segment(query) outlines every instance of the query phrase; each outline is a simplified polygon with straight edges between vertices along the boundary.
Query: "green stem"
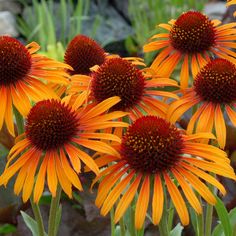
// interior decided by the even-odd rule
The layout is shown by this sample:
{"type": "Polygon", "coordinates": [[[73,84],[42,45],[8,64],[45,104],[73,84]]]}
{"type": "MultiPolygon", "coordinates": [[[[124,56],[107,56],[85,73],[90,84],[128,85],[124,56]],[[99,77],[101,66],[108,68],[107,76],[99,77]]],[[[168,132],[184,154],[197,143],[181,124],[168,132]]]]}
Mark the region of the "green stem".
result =
{"type": "Polygon", "coordinates": [[[123,217],[122,217],[119,222],[120,226],[120,234],[121,236],[125,236],[125,232],[126,232],[124,221],[123,217]]]}
{"type": "Polygon", "coordinates": [[[111,225],[111,236],[115,236],[115,230],[114,215],[114,207],[112,207],[110,211],[110,215],[111,225]]]}
{"type": "Polygon", "coordinates": [[[130,226],[130,233],[132,236],[136,236],[135,221],[135,212],[133,207],[135,203],[136,202],[132,201],[130,209],[130,223],[131,221],[130,226]]]}
{"type": "Polygon", "coordinates": [[[175,210],[174,212],[174,206],[172,201],[170,200],[169,212],[168,217],[167,224],[168,222],[168,231],[169,233],[172,229],[173,225],[174,214],[175,210]]]}
{"type": "Polygon", "coordinates": [[[19,135],[23,133],[24,133],[24,120],[22,116],[16,108],[14,106],[14,112],[17,126],[18,134],[19,135]]]}
{"type": "Polygon", "coordinates": [[[48,236],[56,236],[57,231],[56,222],[57,224],[56,219],[57,218],[56,216],[59,205],[61,194],[61,188],[58,184],[56,195],[55,197],[51,199],[50,211],[49,215],[48,228],[48,236]]]}
{"type": "Polygon", "coordinates": [[[209,204],[207,204],[206,214],[205,225],[205,236],[211,236],[212,220],[213,206],[209,204]]]}
{"type": "MultiPolygon", "coordinates": [[[[206,213],[205,232],[205,236],[211,236],[212,224],[213,207],[213,205],[208,204],[207,206],[206,213]]],[[[216,188],[213,186],[209,184],[209,189],[212,193],[216,194],[216,188]]],[[[212,173],[210,174],[215,178],[216,178],[216,174],[212,173]]]]}
{"type": "Polygon", "coordinates": [[[164,215],[163,213],[162,218],[158,226],[159,226],[159,230],[160,236],[169,236],[169,229],[167,224],[167,220],[165,214],[164,215]]]}
{"type": "MultiPolygon", "coordinates": [[[[204,236],[204,214],[202,213],[203,214],[198,214],[197,217],[197,230],[198,228],[197,236],[204,236]]],[[[201,205],[202,205],[202,203],[200,195],[199,194],[198,198],[201,205]]]]}
{"type": "Polygon", "coordinates": [[[31,205],[34,215],[35,219],[37,223],[38,229],[38,235],[40,236],[44,236],[45,234],[44,226],[42,217],[39,206],[37,205],[39,204],[34,203],[33,198],[32,200],[32,196],[30,199],[31,205]]]}

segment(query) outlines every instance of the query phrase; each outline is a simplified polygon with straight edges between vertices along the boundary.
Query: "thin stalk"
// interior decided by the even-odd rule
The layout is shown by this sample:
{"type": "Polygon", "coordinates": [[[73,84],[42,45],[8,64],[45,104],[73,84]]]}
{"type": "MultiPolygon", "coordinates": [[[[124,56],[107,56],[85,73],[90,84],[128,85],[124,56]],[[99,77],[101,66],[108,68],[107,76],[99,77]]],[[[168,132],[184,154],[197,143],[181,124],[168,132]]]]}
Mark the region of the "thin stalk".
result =
{"type": "Polygon", "coordinates": [[[56,215],[59,205],[61,194],[61,188],[58,184],[56,195],[55,198],[52,198],[51,201],[49,217],[48,226],[48,236],[55,236],[56,234],[56,215]]]}
{"type": "Polygon", "coordinates": [[[115,236],[115,230],[114,215],[114,207],[112,207],[110,211],[110,215],[111,227],[111,236],[115,236]]]}
{"type": "MultiPolygon", "coordinates": [[[[159,230],[160,236],[169,236],[169,231],[170,233],[169,227],[170,221],[169,223],[170,219],[167,216],[167,211],[164,210],[169,208],[167,206],[167,200],[166,202],[167,197],[166,190],[164,187],[164,203],[163,210],[164,208],[160,222],[158,226],[159,226],[159,230]]],[[[172,204],[173,203],[170,203],[170,207],[169,210],[171,210],[172,204]]],[[[171,224],[172,226],[172,223],[171,224]]]]}
{"type": "Polygon", "coordinates": [[[173,224],[174,214],[175,210],[174,212],[174,206],[172,201],[170,201],[169,212],[167,221],[168,225],[168,230],[169,232],[172,230],[173,224]]]}
{"type": "Polygon", "coordinates": [[[133,200],[130,208],[130,223],[131,221],[130,226],[130,233],[132,236],[136,236],[135,221],[135,212],[133,207],[135,203],[134,202],[133,200]]]}
{"type": "Polygon", "coordinates": [[[37,223],[38,229],[38,236],[44,236],[45,231],[44,227],[43,220],[38,204],[34,203],[33,198],[32,200],[32,196],[30,199],[31,205],[34,215],[35,219],[37,223]]]}
{"type": "MultiPolygon", "coordinates": [[[[204,215],[203,213],[198,215],[197,216],[197,231],[198,229],[197,233],[197,236],[205,236],[204,233],[204,215]]],[[[200,204],[202,205],[201,197],[199,196],[198,196],[200,204]]]]}
{"type": "MultiPolygon", "coordinates": [[[[207,204],[206,214],[205,225],[205,236],[211,236],[212,224],[213,207],[213,205],[207,204]]],[[[209,190],[215,194],[216,194],[216,188],[213,186],[209,184],[209,190]]],[[[216,174],[213,173],[211,174],[215,179],[216,175],[216,174]]]]}
{"type": "Polygon", "coordinates": [[[121,236],[125,236],[125,232],[126,232],[124,221],[123,217],[122,217],[119,222],[120,228],[120,234],[121,236]]]}

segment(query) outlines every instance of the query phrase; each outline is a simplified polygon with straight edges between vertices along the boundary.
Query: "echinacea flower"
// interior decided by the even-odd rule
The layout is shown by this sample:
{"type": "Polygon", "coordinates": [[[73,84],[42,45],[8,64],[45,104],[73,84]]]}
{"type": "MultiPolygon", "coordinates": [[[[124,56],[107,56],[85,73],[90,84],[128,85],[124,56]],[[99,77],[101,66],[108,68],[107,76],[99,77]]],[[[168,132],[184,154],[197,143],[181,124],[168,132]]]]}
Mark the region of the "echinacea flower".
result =
{"type": "MultiPolygon", "coordinates": [[[[236,0],[227,0],[226,5],[227,6],[235,5],[236,4],[236,0]]],[[[234,18],[236,15],[236,10],[233,14],[234,18]]]]}
{"type": "Polygon", "coordinates": [[[188,133],[192,133],[196,125],[196,132],[211,132],[214,126],[217,139],[221,148],[225,148],[226,138],[226,128],[224,114],[225,112],[227,114],[232,124],[236,126],[236,65],[227,60],[218,58],[211,61],[203,67],[194,79],[194,83],[192,88],[186,89],[183,96],[176,102],[174,101],[170,106],[168,112],[168,119],[173,123],[177,121],[186,111],[195,106],[195,111],[188,124],[187,131],[188,133]]]}
{"type": "Polygon", "coordinates": [[[14,136],[13,106],[24,116],[27,115],[31,107],[30,101],[32,100],[36,102],[46,98],[56,98],[57,96],[52,90],[47,87],[46,82],[51,82],[61,84],[68,84],[67,79],[68,75],[65,71],[65,67],[69,70],[70,66],[45,57],[41,55],[35,54],[40,48],[38,44],[34,42],[26,46],[25,46],[17,40],[9,36],[0,36],[0,99],[1,103],[0,122],[0,131],[5,120],[8,131],[14,136]]]}
{"type": "Polygon", "coordinates": [[[77,74],[81,74],[88,75],[91,73],[90,68],[96,65],[101,65],[105,60],[106,55],[104,50],[96,41],[89,37],[84,35],[76,35],[70,42],[67,47],[64,58],[64,61],[71,66],[74,70],[69,72],[72,75],[77,74]]]}
{"type": "Polygon", "coordinates": [[[89,88],[91,91],[91,99],[93,99],[97,102],[100,102],[112,96],[119,96],[122,101],[112,108],[114,110],[120,110],[130,112],[130,118],[134,120],[138,117],[142,116],[143,112],[157,114],[161,116],[165,116],[167,109],[167,104],[157,99],[158,95],[160,97],[164,96],[179,99],[176,95],[170,92],[160,90],[165,86],[173,86],[178,87],[177,82],[168,78],[159,78],[155,75],[152,75],[147,68],[141,70],[135,65],[139,64],[138,58],[133,62],[121,57],[114,57],[108,59],[89,76],[77,75],[71,77],[71,88],[67,91],[72,94],[80,92],[89,88]]]}
{"type": "Polygon", "coordinates": [[[82,191],[82,186],[77,174],[81,173],[81,162],[88,166],[95,174],[99,174],[99,169],[93,159],[84,150],[84,148],[110,154],[117,156],[117,151],[101,140],[113,140],[119,143],[120,139],[117,136],[95,131],[109,127],[126,127],[127,123],[111,121],[127,114],[123,112],[116,112],[106,113],[106,111],[121,100],[117,97],[110,98],[94,106],[90,105],[88,110],[85,102],[87,98],[86,92],[83,92],[72,104],[69,97],[65,97],[62,101],[58,100],[44,100],[37,103],[30,111],[26,119],[25,132],[17,138],[17,142],[10,151],[8,161],[5,169],[0,178],[0,184],[6,185],[11,178],[18,172],[14,187],[14,192],[18,195],[21,191],[24,203],[28,200],[32,192],[34,193],[34,201],[38,202],[43,192],[46,176],[49,190],[54,198],[56,194],[57,186],[60,185],[66,194],[71,198],[72,196],[72,185],[78,189],[82,191]]]}
{"type": "Polygon", "coordinates": [[[217,20],[210,20],[208,17],[201,13],[196,11],[189,11],[179,16],[178,20],[172,20],[167,24],[160,24],[159,26],[169,32],[155,35],[151,38],[154,41],[144,45],[144,52],[147,52],[161,50],[152,63],[151,68],[158,72],[162,76],[169,77],[180,62],[182,63],[180,77],[181,88],[185,88],[188,87],[189,73],[189,62],[191,65],[191,71],[194,78],[201,67],[205,65],[209,61],[211,56],[216,57],[224,58],[236,63],[236,53],[228,49],[231,48],[236,48],[235,39],[236,28],[235,30],[236,23],[232,23],[221,25],[221,22],[217,20]]]}
{"type": "Polygon", "coordinates": [[[143,226],[148,209],[149,201],[152,209],[152,219],[154,224],[159,224],[163,212],[164,198],[164,192],[167,191],[180,218],[183,225],[189,224],[189,216],[184,196],[190,205],[198,214],[202,214],[202,207],[196,195],[195,191],[210,204],[216,204],[215,197],[206,184],[207,182],[219,189],[222,194],[226,193],[224,186],[216,179],[207,172],[210,172],[230,178],[235,179],[235,175],[225,152],[216,147],[206,144],[198,143],[199,139],[210,139],[215,137],[210,133],[199,133],[187,135],[166,120],[162,118],[154,116],[145,116],[136,120],[132,125],[128,127],[126,134],[123,136],[121,146],[116,148],[120,153],[120,158],[111,158],[111,156],[103,155],[99,158],[99,162],[105,164],[109,164],[94,181],[93,184],[100,179],[97,196],[95,203],[101,210],[101,215],[106,215],[114,206],[115,210],[114,217],[115,224],[123,216],[133,200],[137,197],[135,205],[135,226],[138,230],[143,226]]]}

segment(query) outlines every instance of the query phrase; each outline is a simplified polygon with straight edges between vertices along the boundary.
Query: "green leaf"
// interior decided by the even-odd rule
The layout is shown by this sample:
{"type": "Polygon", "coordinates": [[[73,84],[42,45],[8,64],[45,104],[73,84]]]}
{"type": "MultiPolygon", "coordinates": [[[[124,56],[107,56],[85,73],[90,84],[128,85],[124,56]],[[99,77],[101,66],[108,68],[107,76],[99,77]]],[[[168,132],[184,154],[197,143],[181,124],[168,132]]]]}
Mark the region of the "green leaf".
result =
{"type": "MultiPolygon", "coordinates": [[[[37,223],[32,217],[25,213],[26,212],[21,211],[21,216],[22,214],[23,219],[27,226],[30,230],[31,231],[33,236],[37,236],[39,235],[38,232],[38,227],[37,223]]],[[[46,235],[48,234],[44,233],[45,236],[48,236],[46,235]]]]}
{"type": "Polygon", "coordinates": [[[1,225],[0,228],[0,234],[6,234],[16,232],[16,227],[14,225],[10,224],[3,224],[5,225],[1,225]]]}
{"type": "MultiPolygon", "coordinates": [[[[230,220],[230,223],[233,230],[236,225],[236,208],[235,208],[233,209],[232,209],[228,215],[230,220]]],[[[224,236],[225,234],[223,232],[223,227],[221,222],[219,222],[219,223],[215,228],[213,231],[213,232],[212,236],[224,236]]]]}
{"type": "Polygon", "coordinates": [[[175,228],[171,230],[170,235],[171,236],[181,236],[183,228],[184,228],[179,222],[175,227],[175,228]]]}
{"type": "Polygon", "coordinates": [[[216,212],[217,210],[218,217],[220,221],[219,225],[221,225],[221,229],[215,229],[212,235],[213,236],[218,236],[222,235],[227,236],[233,236],[233,230],[230,222],[230,218],[226,208],[225,208],[224,204],[221,200],[220,198],[216,197],[217,201],[216,205],[215,206],[216,212]]]}

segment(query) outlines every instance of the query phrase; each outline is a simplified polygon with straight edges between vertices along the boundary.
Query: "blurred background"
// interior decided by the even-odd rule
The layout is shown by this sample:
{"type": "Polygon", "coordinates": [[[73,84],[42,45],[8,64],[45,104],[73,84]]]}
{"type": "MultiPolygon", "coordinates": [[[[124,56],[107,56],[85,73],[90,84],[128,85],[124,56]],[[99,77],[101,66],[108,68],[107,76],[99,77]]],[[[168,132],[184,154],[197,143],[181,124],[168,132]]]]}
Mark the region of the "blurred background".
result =
{"type": "MultiPolygon", "coordinates": [[[[222,20],[225,24],[236,20],[232,17],[235,7],[225,8],[226,1],[188,0],[79,0],[4,0],[0,0],[0,35],[8,34],[18,39],[25,44],[35,41],[41,45],[41,53],[58,60],[63,61],[65,49],[72,38],[78,34],[84,34],[96,40],[107,52],[118,54],[122,56],[137,56],[144,57],[148,66],[152,60],[153,56],[151,53],[144,56],[142,50],[143,44],[147,42],[148,38],[159,31],[155,26],[160,23],[167,22],[171,19],[177,18],[182,12],[189,10],[196,10],[201,11],[208,15],[210,19],[217,19],[222,20]]],[[[63,205],[63,210],[62,221],[59,232],[59,236],[110,236],[110,220],[100,216],[98,210],[94,204],[95,193],[93,194],[86,190],[82,193],[74,193],[74,197],[71,201],[65,196],[62,197],[63,205]]],[[[0,187],[0,235],[15,236],[26,236],[31,235],[29,231],[26,227],[20,215],[21,210],[27,211],[30,214],[29,204],[22,204],[20,199],[14,196],[10,184],[7,190],[0,187]]],[[[5,159],[9,149],[13,143],[13,139],[8,136],[7,137],[3,130],[0,134],[0,169],[1,173],[5,163],[5,159]]],[[[236,206],[236,197],[235,185],[230,182],[225,182],[229,192],[225,200],[228,210],[236,206]]],[[[228,152],[232,159],[232,163],[234,164],[236,132],[231,126],[230,130],[227,145],[228,152]]],[[[46,222],[51,197],[46,191],[40,202],[46,222]]],[[[147,223],[145,232],[145,236],[157,235],[157,230],[151,224],[147,223]]],[[[81,179],[88,187],[90,183],[90,175],[80,175],[81,179]]],[[[186,228],[183,235],[191,235],[191,228],[186,228]]]]}

